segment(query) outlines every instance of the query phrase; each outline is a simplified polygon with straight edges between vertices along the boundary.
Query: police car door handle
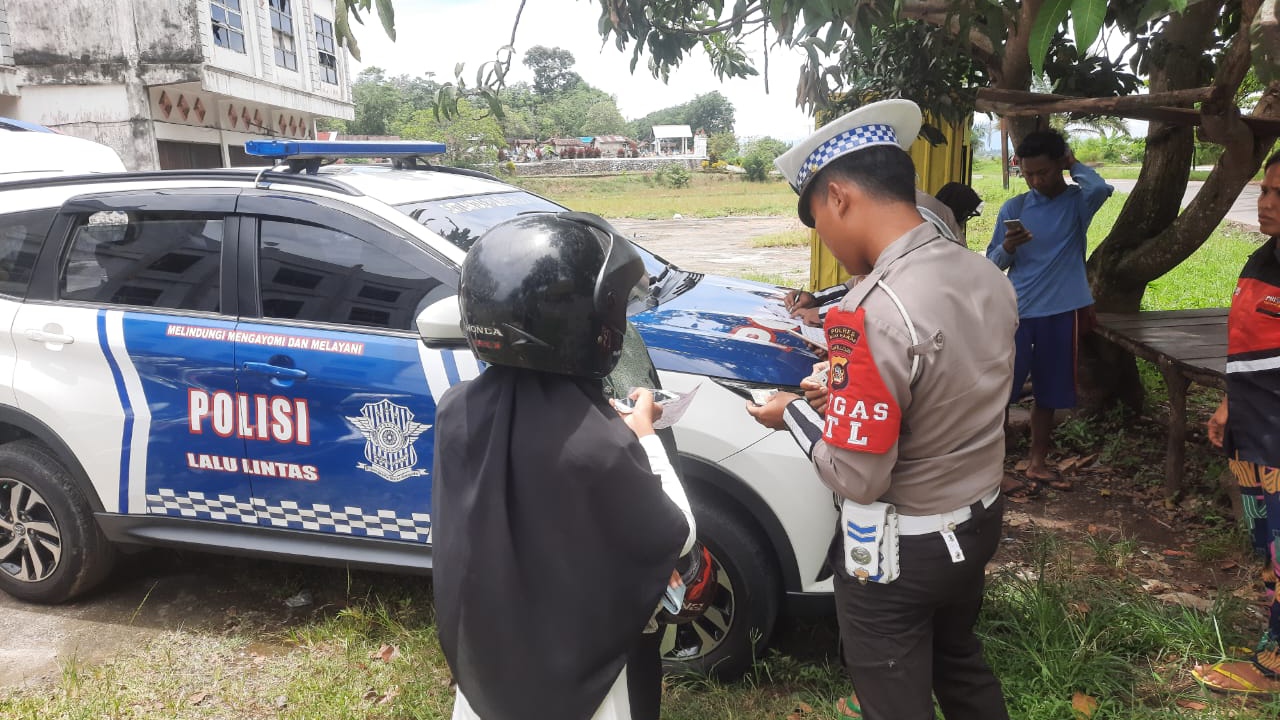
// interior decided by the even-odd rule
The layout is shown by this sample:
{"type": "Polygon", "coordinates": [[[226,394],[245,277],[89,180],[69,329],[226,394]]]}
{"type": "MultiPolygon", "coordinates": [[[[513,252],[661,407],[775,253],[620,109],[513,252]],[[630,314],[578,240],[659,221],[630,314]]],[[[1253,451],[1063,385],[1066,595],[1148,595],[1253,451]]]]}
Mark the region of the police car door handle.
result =
{"type": "Polygon", "coordinates": [[[244,362],[243,367],[244,371],[260,373],[283,379],[298,380],[306,378],[308,374],[305,370],[285,367],[268,363],[254,362],[244,362]]]}
{"type": "Polygon", "coordinates": [[[25,336],[30,340],[41,343],[55,345],[64,345],[73,343],[75,338],[71,335],[34,329],[26,329],[25,336]]]}

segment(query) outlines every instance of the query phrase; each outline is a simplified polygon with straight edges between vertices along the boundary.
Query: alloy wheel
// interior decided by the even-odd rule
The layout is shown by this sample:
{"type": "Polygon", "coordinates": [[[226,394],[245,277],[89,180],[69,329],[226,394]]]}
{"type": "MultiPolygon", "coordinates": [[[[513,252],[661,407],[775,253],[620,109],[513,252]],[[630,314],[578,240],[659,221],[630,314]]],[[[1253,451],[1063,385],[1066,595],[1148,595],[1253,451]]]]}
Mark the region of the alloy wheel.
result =
{"type": "Polygon", "coordinates": [[[62,537],[52,512],[44,498],[29,485],[11,478],[0,478],[0,572],[16,580],[33,583],[47,579],[57,568],[62,556],[62,537]]]}

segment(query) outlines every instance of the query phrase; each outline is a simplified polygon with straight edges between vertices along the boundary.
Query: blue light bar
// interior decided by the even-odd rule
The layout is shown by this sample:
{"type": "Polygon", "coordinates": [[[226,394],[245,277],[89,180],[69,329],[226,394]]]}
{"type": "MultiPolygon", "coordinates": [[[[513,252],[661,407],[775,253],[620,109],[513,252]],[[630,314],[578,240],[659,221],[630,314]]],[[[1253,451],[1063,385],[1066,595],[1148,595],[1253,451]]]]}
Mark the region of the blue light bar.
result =
{"type": "Polygon", "coordinates": [[[245,152],[249,155],[284,160],[355,158],[406,158],[445,154],[446,144],[433,142],[397,141],[307,141],[285,140],[252,140],[245,143],[245,152]]]}

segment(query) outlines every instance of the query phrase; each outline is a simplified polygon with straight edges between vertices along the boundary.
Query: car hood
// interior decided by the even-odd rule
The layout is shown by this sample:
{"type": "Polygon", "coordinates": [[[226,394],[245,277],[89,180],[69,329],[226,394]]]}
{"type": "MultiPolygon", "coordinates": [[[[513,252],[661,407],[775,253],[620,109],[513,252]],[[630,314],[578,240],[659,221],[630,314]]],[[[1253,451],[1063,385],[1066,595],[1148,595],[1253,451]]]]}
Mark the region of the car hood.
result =
{"type": "Polygon", "coordinates": [[[804,341],[786,330],[785,324],[771,321],[772,312],[781,307],[787,290],[772,285],[706,274],[696,280],[691,288],[658,306],[632,316],[630,320],[635,324],[647,344],[655,366],[660,370],[703,375],[773,385],[798,385],[801,379],[810,374],[817,359],[806,347],[804,341]]]}

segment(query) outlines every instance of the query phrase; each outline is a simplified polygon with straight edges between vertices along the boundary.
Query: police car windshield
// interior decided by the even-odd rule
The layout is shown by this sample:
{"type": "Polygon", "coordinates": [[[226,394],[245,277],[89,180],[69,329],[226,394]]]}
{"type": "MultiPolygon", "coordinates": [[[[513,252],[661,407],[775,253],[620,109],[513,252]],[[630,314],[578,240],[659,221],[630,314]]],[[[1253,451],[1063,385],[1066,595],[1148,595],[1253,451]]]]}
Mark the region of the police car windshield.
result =
{"type": "MultiPolygon", "coordinates": [[[[464,196],[437,200],[405,203],[394,207],[466,252],[483,233],[493,226],[522,214],[541,212],[561,212],[567,209],[531,193],[520,191],[464,196]]],[[[672,266],[665,260],[637,246],[650,277],[661,277],[672,266]]]]}

